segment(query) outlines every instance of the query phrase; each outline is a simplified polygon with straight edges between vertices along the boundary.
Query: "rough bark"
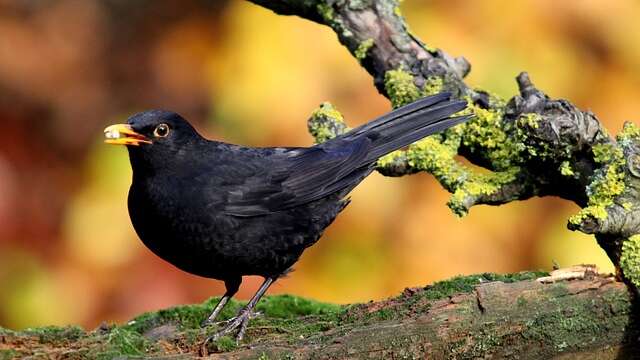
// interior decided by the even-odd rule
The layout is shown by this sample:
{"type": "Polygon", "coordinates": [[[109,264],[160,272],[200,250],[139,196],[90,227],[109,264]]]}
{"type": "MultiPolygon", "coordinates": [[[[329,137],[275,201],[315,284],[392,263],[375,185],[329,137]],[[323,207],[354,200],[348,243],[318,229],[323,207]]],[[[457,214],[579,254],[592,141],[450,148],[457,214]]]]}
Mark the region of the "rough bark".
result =
{"type": "MultiPolygon", "coordinates": [[[[457,278],[422,288],[406,289],[400,296],[384,301],[338,307],[287,296],[268,297],[262,305],[263,317],[254,320],[249,329],[245,343],[239,346],[227,338],[203,346],[202,341],[211,329],[200,329],[198,325],[212,305],[213,299],[204,304],[180,307],[143,315],[122,326],[103,326],[88,334],[78,328],[50,328],[29,330],[22,332],[0,331],[0,359],[33,356],[37,358],[113,358],[127,356],[157,356],[163,358],[190,358],[205,356],[214,359],[294,359],[395,358],[464,359],[487,358],[548,359],[554,357],[565,359],[631,359],[640,353],[638,308],[626,286],[610,277],[587,272],[583,278],[545,284],[535,279],[539,273],[525,273],[510,275],[486,274],[457,278]]],[[[234,302],[225,316],[231,316],[240,304],[234,302]]]]}
{"type": "MultiPolygon", "coordinates": [[[[378,170],[385,175],[398,176],[424,171],[431,172],[452,195],[449,207],[460,216],[466,214],[473,205],[482,204],[498,205],[535,196],[557,196],[574,202],[583,209],[569,220],[568,228],[594,235],[619,270],[619,276],[637,288],[640,284],[640,188],[640,129],[629,122],[615,139],[610,136],[593,113],[582,111],[565,99],[552,99],[535,87],[525,72],[516,77],[520,93],[507,100],[499,98],[486,91],[469,87],[463,80],[472,67],[463,57],[454,58],[442,50],[427,46],[409,32],[400,11],[398,0],[249,0],[283,15],[295,15],[332,27],[340,41],[372,76],[377,89],[391,100],[393,106],[399,106],[435,92],[450,91],[457,97],[467,99],[470,105],[466,111],[476,116],[468,123],[381,159],[378,170]],[[454,160],[454,155],[461,155],[473,163],[492,171],[488,174],[480,174],[454,160]]],[[[337,111],[324,112],[322,108],[310,120],[310,130],[319,142],[330,138],[347,129],[337,111]]]]}

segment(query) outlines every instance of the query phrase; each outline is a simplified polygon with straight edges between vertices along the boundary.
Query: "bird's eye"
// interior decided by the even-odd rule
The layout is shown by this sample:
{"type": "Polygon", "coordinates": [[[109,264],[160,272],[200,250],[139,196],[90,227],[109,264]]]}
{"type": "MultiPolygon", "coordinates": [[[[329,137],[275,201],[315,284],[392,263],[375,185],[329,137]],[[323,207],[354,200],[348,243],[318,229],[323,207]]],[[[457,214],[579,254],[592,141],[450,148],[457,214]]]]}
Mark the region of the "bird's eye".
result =
{"type": "Polygon", "coordinates": [[[157,137],[166,137],[169,133],[169,127],[168,125],[163,123],[164,124],[160,124],[155,128],[154,133],[154,135],[157,137]]]}

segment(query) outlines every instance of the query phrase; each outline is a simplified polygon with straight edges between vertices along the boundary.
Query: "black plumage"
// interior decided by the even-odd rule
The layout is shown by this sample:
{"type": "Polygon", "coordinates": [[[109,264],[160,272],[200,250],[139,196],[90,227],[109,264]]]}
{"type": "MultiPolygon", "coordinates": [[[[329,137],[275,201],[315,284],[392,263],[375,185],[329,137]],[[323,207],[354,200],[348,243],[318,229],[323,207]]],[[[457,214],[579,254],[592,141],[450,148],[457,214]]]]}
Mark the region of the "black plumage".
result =
{"type": "Polygon", "coordinates": [[[424,137],[465,121],[467,116],[449,117],[467,106],[464,101],[452,101],[446,92],[416,101],[326,142],[307,148],[252,148],[204,139],[184,118],[172,112],[156,110],[140,113],[129,118],[127,125],[115,125],[106,129],[107,142],[127,145],[133,172],[133,178],[128,200],[129,213],[135,230],[145,245],[158,256],[189,273],[225,281],[227,291],[207,321],[212,322],[230,297],[236,293],[244,275],[261,275],[266,281],[249,304],[215,336],[238,329],[237,339],[242,338],[253,307],[272,282],[291,268],[306,248],[314,244],[348,202],[344,197],[373,170],[378,158],[424,137]]]}

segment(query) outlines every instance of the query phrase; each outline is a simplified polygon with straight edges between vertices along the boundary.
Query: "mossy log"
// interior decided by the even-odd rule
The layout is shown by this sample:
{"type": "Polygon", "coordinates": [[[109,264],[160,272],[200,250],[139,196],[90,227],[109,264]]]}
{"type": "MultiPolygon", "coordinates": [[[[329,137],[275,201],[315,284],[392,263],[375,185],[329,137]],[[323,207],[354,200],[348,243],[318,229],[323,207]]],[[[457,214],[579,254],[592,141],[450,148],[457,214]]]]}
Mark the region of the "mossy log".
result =
{"type": "MultiPolygon", "coordinates": [[[[594,235],[618,270],[618,275],[637,290],[640,286],[640,235],[640,128],[629,122],[614,140],[593,113],[581,110],[566,100],[550,98],[533,84],[525,72],[516,78],[520,93],[509,99],[503,99],[487,91],[470,87],[464,81],[472,66],[464,57],[452,57],[444,51],[427,45],[409,32],[399,6],[400,0],[249,0],[279,14],[299,16],[330,27],[337,34],[338,39],[373,77],[375,86],[396,107],[433,93],[447,91],[470,102],[466,112],[475,115],[471,121],[417,143],[407,149],[389,155],[379,162],[378,170],[384,175],[399,176],[424,171],[431,173],[452,195],[448,206],[461,217],[477,204],[498,205],[535,196],[557,196],[575,203],[583,209],[568,221],[568,228],[594,235]],[[481,173],[455,159],[456,154],[463,156],[472,163],[487,169],[490,173],[481,173]]],[[[309,122],[310,131],[318,141],[324,141],[346,130],[341,115],[334,117],[321,111],[314,113],[309,122]]]]}
{"type": "MultiPolygon", "coordinates": [[[[201,329],[199,324],[207,315],[216,299],[212,299],[202,304],[182,306],[142,315],[123,325],[104,325],[90,333],[77,327],[29,329],[21,332],[0,330],[0,359],[23,358],[82,359],[89,358],[110,359],[120,357],[194,358],[204,356],[214,359],[299,359],[389,358],[469,359],[482,358],[546,359],[554,357],[562,359],[631,359],[640,357],[640,321],[638,307],[627,287],[612,277],[588,273],[582,278],[544,284],[537,280],[543,273],[526,272],[512,275],[482,274],[456,278],[421,288],[408,288],[399,296],[384,301],[342,306],[320,303],[286,295],[266,297],[258,307],[262,314],[251,323],[245,341],[238,345],[230,338],[223,338],[214,343],[202,344],[205,338],[215,327],[201,329]]],[[[242,304],[234,301],[221,316],[228,319],[242,304]]]]}

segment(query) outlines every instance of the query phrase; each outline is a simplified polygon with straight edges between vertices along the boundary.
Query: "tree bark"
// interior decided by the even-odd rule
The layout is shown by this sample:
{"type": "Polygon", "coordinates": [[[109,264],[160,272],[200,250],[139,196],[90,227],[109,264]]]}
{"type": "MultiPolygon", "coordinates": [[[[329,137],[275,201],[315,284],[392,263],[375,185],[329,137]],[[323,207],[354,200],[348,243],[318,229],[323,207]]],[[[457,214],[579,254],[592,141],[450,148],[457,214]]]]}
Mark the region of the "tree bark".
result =
{"type": "Polygon", "coordinates": [[[163,358],[191,358],[206,356],[212,359],[302,359],[386,358],[472,359],[481,358],[547,359],[638,359],[640,328],[638,306],[625,285],[612,277],[581,271],[577,279],[548,283],[538,281],[536,273],[505,275],[486,274],[457,278],[422,288],[407,289],[398,297],[379,302],[336,307],[336,311],[315,310],[323,307],[306,304],[304,299],[281,296],[269,297],[262,310],[265,314],[250,325],[245,343],[237,347],[230,338],[203,345],[203,340],[212,329],[200,329],[198,325],[210,309],[212,301],[201,307],[187,306],[143,315],[120,327],[104,326],[90,333],[72,328],[55,330],[38,329],[21,332],[0,331],[0,358],[39,356],[43,358],[112,358],[120,356],[157,356],[163,358]],[[276,304],[286,300],[288,305],[276,311],[276,304]],[[294,316],[279,311],[283,309],[303,315],[294,316]]]}
{"type": "MultiPolygon", "coordinates": [[[[637,324],[630,324],[629,296],[625,286],[608,278],[596,277],[592,279],[574,281],[563,284],[543,285],[535,281],[513,283],[491,282],[477,286],[471,293],[457,295],[430,303],[426,312],[413,311],[426,303],[411,307],[412,311],[399,319],[380,321],[352,329],[346,333],[341,329],[322,334],[322,343],[302,342],[294,345],[271,343],[220,356],[220,358],[251,359],[266,354],[269,359],[282,357],[339,359],[348,358],[431,358],[435,359],[456,358],[462,359],[483,358],[519,358],[546,359],[562,355],[562,359],[624,359],[640,353],[640,347],[631,345],[631,337],[637,338],[637,324]]],[[[419,296],[420,290],[407,289],[401,298],[362,306],[365,314],[395,312],[405,307],[419,296]]]]}

